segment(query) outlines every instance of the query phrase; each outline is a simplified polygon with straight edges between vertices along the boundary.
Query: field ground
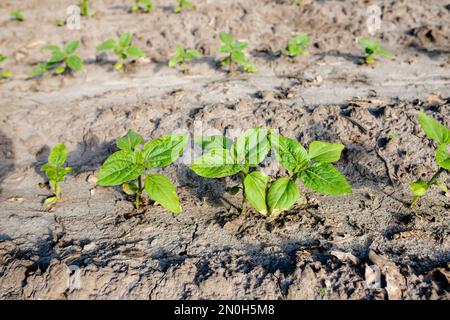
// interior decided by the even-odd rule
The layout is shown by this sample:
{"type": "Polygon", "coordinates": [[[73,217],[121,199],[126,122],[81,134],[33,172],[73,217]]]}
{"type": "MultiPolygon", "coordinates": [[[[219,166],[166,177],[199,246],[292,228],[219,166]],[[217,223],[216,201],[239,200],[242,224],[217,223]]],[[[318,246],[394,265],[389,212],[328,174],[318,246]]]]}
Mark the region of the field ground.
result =
{"type": "MultiPolygon", "coordinates": [[[[82,20],[82,30],[74,31],[52,25],[54,19],[63,18],[70,1],[31,0],[23,1],[3,1],[0,5],[0,52],[10,57],[1,67],[13,71],[14,78],[0,82],[0,299],[117,299],[257,299],[449,299],[450,268],[450,197],[434,189],[411,210],[408,184],[421,176],[428,178],[436,169],[433,143],[424,136],[416,120],[419,108],[450,126],[450,7],[439,1],[381,1],[384,18],[380,35],[385,46],[396,54],[396,60],[382,59],[373,66],[362,65],[361,48],[354,42],[357,36],[366,36],[366,4],[360,1],[305,1],[298,9],[282,1],[194,1],[198,9],[174,15],[171,6],[159,3],[151,14],[130,14],[124,0],[95,0],[96,16],[82,20]],[[119,189],[95,187],[95,175],[104,159],[115,150],[114,139],[133,129],[149,140],[181,128],[193,132],[195,122],[202,122],[205,129],[245,129],[258,125],[275,128],[306,145],[313,140],[341,142],[347,146],[337,166],[353,186],[353,195],[339,197],[323,196],[302,188],[304,201],[272,223],[252,211],[241,217],[236,209],[242,200],[240,195],[232,196],[224,192],[234,179],[204,180],[181,164],[161,170],[176,183],[184,211],[177,217],[152,204],[137,212],[119,189]],[[59,44],[81,38],[80,54],[87,62],[82,74],[26,80],[24,75],[46,55],[39,50],[48,43],[59,44]],[[54,210],[46,211],[40,204],[49,191],[38,185],[45,180],[37,168],[44,163],[51,147],[62,140],[68,146],[68,161],[75,171],[62,185],[63,199],[54,210]],[[218,67],[218,33],[225,30],[249,42],[248,55],[259,71],[254,74],[228,74],[218,67]],[[113,56],[96,55],[94,46],[125,31],[133,32],[136,42],[151,58],[133,63],[124,75],[111,69],[113,56]],[[176,42],[198,49],[205,56],[194,62],[187,76],[165,67],[176,42]],[[313,37],[309,57],[294,60],[279,53],[291,35],[302,31],[313,37]],[[7,19],[9,12],[18,5],[27,17],[23,24],[7,19]],[[377,268],[382,272],[381,288],[370,287],[377,268]]],[[[450,175],[442,176],[450,185],[450,175]]]]}

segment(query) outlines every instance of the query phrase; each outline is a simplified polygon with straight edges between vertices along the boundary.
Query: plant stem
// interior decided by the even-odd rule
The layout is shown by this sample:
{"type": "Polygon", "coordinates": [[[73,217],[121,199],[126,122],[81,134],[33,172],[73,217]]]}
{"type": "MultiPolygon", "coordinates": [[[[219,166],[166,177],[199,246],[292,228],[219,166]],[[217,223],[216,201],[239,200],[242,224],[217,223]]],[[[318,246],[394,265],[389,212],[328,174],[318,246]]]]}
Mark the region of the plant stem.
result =
{"type": "MultiPolygon", "coordinates": [[[[432,185],[436,183],[436,182],[439,177],[445,170],[444,168],[439,168],[439,170],[433,175],[431,179],[427,182],[428,188],[432,186],[432,185]]],[[[414,197],[410,204],[410,208],[412,208],[421,197],[422,196],[414,196],[414,197]]]]}
{"type": "Polygon", "coordinates": [[[239,174],[239,176],[242,182],[242,190],[243,194],[241,210],[241,214],[245,215],[247,207],[246,209],[245,189],[244,180],[245,180],[246,174],[244,172],[240,171],[239,174]]]}
{"type": "Polygon", "coordinates": [[[139,176],[138,181],[138,189],[136,195],[136,199],[135,203],[136,205],[136,209],[139,209],[140,207],[141,200],[142,186],[142,178],[143,177],[139,176]]]}

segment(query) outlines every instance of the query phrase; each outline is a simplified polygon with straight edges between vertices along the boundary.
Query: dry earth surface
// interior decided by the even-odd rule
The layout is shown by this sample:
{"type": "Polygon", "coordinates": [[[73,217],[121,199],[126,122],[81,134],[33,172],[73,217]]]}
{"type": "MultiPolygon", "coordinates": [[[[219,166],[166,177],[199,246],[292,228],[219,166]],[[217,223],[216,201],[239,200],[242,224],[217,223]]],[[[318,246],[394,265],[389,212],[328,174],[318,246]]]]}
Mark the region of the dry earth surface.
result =
{"type": "MultiPolygon", "coordinates": [[[[408,183],[422,176],[428,178],[436,169],[433,143],[424,136],[416,120],[420,108],[450,127],[450,3],[433,1],[304,1],[300,7],[292,7],[289,1],[218,1],[194,0],[197,9],[174,15],[172,1],[158,1],[156,10],[148,14],[129,13],[132,1],[96,0],[93,6],[98,14],[82,21],[82,29],[71,31],[53,24],[74,1],[26,0],[0,2],[0,52],[11,58],[1,65],[14,73],[14,78],[0,82],[0,299],[433,299],[449,299],[450,270],[450,197],[434,189],[411,210],[408,183]],[[182,129],[193,133],[195,124],[201,122],[204,129],[237,130],[259,125],[275,128],[306,145],[313,140],[341,142],[347,146],[337,165],[353,186],[354,194],[340,197],[322,196],[303,188],[303,200],[272,223],[252,211],[242,217],[236,208],[243,199],[225,193],[226,186],[232,186],[234,178],[204,180],[181,163],[160,170],[176,182],[184,211],[176,217],[151,202],[139,212],[119,189],[95,187],[95,176],[102,162],[115,150],[114,139],[133,129],[150,139],[182,129]],[[80,55],[85,59],[85,70],[78,74],[27,80],[25,74],[47,55],[39,50],[47,44],[62,44],[74,39],[81,39],[80,55]],[[68,162],[75,172],[62,184],[63,200],[51,211],[41,205],[48,190],[39,186],[45,180],[38,168],[44,163],[52,145],[65,141],[69,151],[68,162]],[[373,66],[362,65],[361,49],[355,43],[355,37],[366,36],[366,8],[371,3],[382,7],[382,28],[379,34],[385,46],[396,54],[395,60],[382,59],[373,66]],[[249,41],[248,55],[259,71],[254,74],[229,74],[217,67],[219,42],[218,35],[222,30],[249,41]],[[112,70],[113,56],[95,53],[96,44],[127,31],[132,32],[136,43],[151,57],[132,63],[124,74],[112,70]],[[204,56],[193,63],[187,76],[165,67],[176,42],[198,49],[204,56]],[[313,39],[308,58],[290,59],[281,53],[290,35],[306,31],[313,39]],[[22,23],[8,19],[10,11],[19,6],[27,19],[22,23]],[[381,287],[371,285],[379,269],[381,273],[381,287]]],[[[263,168],[284,174],[265,163],[263,168]]],[[[444,174],[443,179],[450,185],[450,175],[444,174]]]]}

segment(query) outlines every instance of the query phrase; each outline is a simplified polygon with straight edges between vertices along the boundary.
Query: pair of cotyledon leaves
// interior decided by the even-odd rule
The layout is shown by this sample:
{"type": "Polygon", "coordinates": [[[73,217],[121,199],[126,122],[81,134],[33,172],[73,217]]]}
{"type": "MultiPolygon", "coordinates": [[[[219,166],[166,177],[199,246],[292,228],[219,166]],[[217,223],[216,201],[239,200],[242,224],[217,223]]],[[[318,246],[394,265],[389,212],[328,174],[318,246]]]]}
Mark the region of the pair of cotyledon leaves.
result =
{"type": "MultiPolygon", "coordinates": [[[[116,140],[116,143],[120,150],[112,154],[104,163],[98,175],[98,179],[97,184],[101,186],[114,186],[138,179],[148,169],[161,168],[170,164],[180,157],[188,141],[188,136],[184,134],[178,134],[170,135],[155,139],[146,143],[140,148],[137,147],[142,144],[144,140],[142,136],[130,130],[125,136],[116,140]]],[[[162,175],[158,174],[147,174],[145,178],[144,188],[148,195],[155,201],[159,203],[165,208],[175,213],[181,212],[181,206],[174,186],[169,179],[162,175]]]]}
{"type": "Polygon", "coordinates": [[[299,198],[300,192],[295,182],[297,177],[306,186],[316,191],[324,194],[337,195],[352,193],[351,188],[347,181],[331,163],[339,160],[344,145],[315,141],[310,144],[308,152],[298,141],[274,133],[266,129],[255,128],[246,131],[234,144],[227,137],[215,136],[205,138],[200,142],[203,149],[210,150],[195,161],[190,167],[200,176],[211,178],[220,178],[243,172],[245,176],[244,182],[245,197],[256,210],[263,214],[274,214],[289,209],[299,198]],[[293,178],[282,177],[270,183],[270,178],[261,172],[255,171],[247,174],[248,170],[262,162],[272,148],[277,162],[293,174],[293,178]]]}

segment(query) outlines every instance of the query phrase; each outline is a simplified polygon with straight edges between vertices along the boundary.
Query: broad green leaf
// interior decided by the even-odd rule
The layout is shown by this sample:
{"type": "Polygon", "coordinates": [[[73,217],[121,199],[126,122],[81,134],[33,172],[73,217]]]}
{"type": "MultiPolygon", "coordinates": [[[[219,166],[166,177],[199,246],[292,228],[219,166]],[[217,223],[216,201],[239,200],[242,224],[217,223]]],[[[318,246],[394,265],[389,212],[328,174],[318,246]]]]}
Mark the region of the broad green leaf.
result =
{"type": "Polygon", "coordinates": [[[212,178],[220,178],[233,175],[237,173],[242,170],[242,166],[236,164],[229,150],[225,149],[212,149],[207,153],[198,158],[190,167],[195,173],[203,177],[212,178]]]}
{"type": "Polygon", "coordinates": [[[139,188],[135,185],[137,184],[130,183],[132,184],[124,183],[122,186],[122,190],[128,195],[133,195],[137,193],[138,189],[139,188]]]}
{"type": "Polygon", "coordinates": [[[303,184],[313,190],[323,194],[336,195],[348,194],[352,193],[351,187],[345,178],[335,167],[330,164],[326,163],[314,163],[309,167],[305,170],[301,172],[299,177],[303,184]]]}
{"type": "Polygon", "coordinates": [[[267,215],[266,193],[267,189],[267,185],[270,179],[269,177],[258,171],[254,171],[246,176],[243,183],[244,183],[245,197],[250,203],[255,210],[264,215],[267,215]]]}
{"type": "Polygon", "coordinates": [[[243,67],[243,69],[245,72],[252,73],[257,71],[257,68],[254,66],[250,64],[245,64],[243,67]]]}
{"type": "Polygon", "coordinates": [[[132,130],[129,130],[126,135],[120,138],[116,139],[116,143],[117,147],[123,150],[134,151],[136,147],[137,146],[141,144],[144,140],[143,137],[132,130]]]}
{"type": "Polygon", "coordinates": [[[310,159],[319,162],[324,162],[329,163],[337,161],[340,159],[341,153],[344,148],[344,145],[339,143],[332,143],[317,141],[313,141],[309,146],[309,150],[308,155],[310,159]]]}
{"type": "Polygon", "coordinates": [[[308,166],[309,162],[308,155],[306,150],[300,143],[293,139],[285,137],[281,135],[277,135],[271,134],[270,137],[271,146],[276,158],[277,162],[281,165],[286,169],[292,173],[296,173],[302,170],[308,166]]]}
{"type": "Polygon", "coordinates": [[[419,122],[421,127],[425,133],[427,137],[433,140],[439,144],[450,144],[450,129],[447,128],[442,124],[433,118],[427,115],[421,110],[418,117],[419,122]]]}
{"type": "Polygon", "coordinates": [[[0,55],[0,63],[8,59],[7,58],[7,57],[3,55],[0,55]]]}
{"type": "Polygon", "coordinates": [[[67,44],[64,48],[65,53],[68,55],[70,55],[75,52],[78,48],[80,44],[80,42],[78,39],[67,44]]]}
{"type": "Polygon", "coordinates": [[[81,71],[83,68],[83,61],[80,57],[76,55],[72,55],[67,58],[66,62],[69,68],[73,71],[81,71]]]}
{"type": "Polygon", "coordinates": [[[61,67],[56,67],[58,68],[54,69],[55,73],[59,75],[60,74],[61,74],[66,70],[65,66],[59,66],[61,67]]]}
{"type": "Polygon", "coordinates": [[[121,150],[114,153],[106,160],[97,176],[98,179],[97,184],[101,186],[112,186],[119,185],[125,182],[135,180],[144,172],[145,168],[143,164],[137,164],[136,154],[132,152],[125,150],[121,150]]]}
{"type": "Polygon", "coordinates": [[[156,174],[151,174],[146,177],[145,182],[145,190],[152,199],[160,204],[165,208],[170,211],[177,214],[181,212],[182,210],[179,199],[176,192],[176,189],[170,181],[169,179],[162,175],[156,174]]]}
{"type": "Polygon", "coordinates": [[[53,54],[52,55],[49,60],[48,63],[52,63],[61,62],[66,59],[66,54],[63,52],[59,51],[55,51],[51,53],[53,54]]]}
{"type": "Polygon", "coordinates": [[[210,136],[198,136],[194,137],[194,141],[198,146],[204,150],[218,149],[230,149],[233,143],[232,140],[224,136],[220,135],[214,135],[210,136]]]}
{"type": "Polygon", "coordinates": [[[233,41],[233,39],[231,35],[227,33],[223,32],[222,31],[219,35],[220,40],[224,43],[227,44],[231,44],[233,41]]]}
{"type": "Polygon", "coordinates": [[[248,130],[241,136],[237,140],[235,145],[235,149],[238,163],[243,164],[246,166],[255,166],[263,161],[270,150],[270,146],[268,138],[268,130],[261,128],[253,128],[248,130]]]}
{"type": "Polygon", "coordinates": [[[420,179],[415,182],[411,183],[409,187],[410,189],[413,193],[415,197],[420,197],[426,194],[429,188],[429,186],[426,181],[422,180],[424,179],[420,179]]]}
{"type": "Polygon", "coordinates": [[[147,169],[154,168],[161,168],[170,164],[179,158],[182,154],[185,148],[188,141],[188,135],[184,134],[176,134],[172,135],[169,135],[155,139],[146,143],[142,149],[145,165],[147,169]]]}
{"type": "Polygon", "coordinates": [[[50,166],[52,165],[45,167],[45,173],[48,178],[56,182],[60,182],[64,180],[64,178],[67,174],[71,172],[71,168],[63,168],[55,166],[50,166]]]}
{"type": "Polygon", "coordinates": [[[186,50],[186,55],[188,60],[190,60],[195,57],[201,57],[201,53],[195,49],[191,48],[190,48],[186,50]]]}
{"type": "Polygon", "coordinates": [[[44,202],[44,204],[48,205],[52,205],[56,203],[58,200],[59,199],[55,196],[51,196],[53,197],[48,197],[44,202]]]}
{"type": "Polygon", "coordinates": [[[64,164],[67,158],[67,153],[65,144],[61,143],[56,145],[55,146],[50,153],[48,158],[48,162],[51,166],[60,167],[64,164]]]}
{"type": "Polygon", "coordinates": [[[38,66],[29,73],[28,76],[29,78],[33,78],[44,74],[48,72],[48,70],[46,66],[46,64],[41,64],[43,63],[39,64],[38,65],[38,66]]]}
{"type": "Polygon", "coordinates": [[[131,34],[127,32],[128,33],[123,33],[120,37],[119,42],[119,46],[121,46],[123,48],[128,47],[131,43],[132,39],[132,35],[131,34]]]}
{"type": "Polygon", "coordinates": [[[267,202],[271,215],[290,209],[296,202],[300,196],[300,192],[296,183],[288,178],[284,177],[278,179],[272,183],[268,191],[267,196],[267,202]]]}
{"type": "Polygon", "coordinates": [[[436,153],[436,160],[438,165],[443,168],[447,170],[450,170],[450,156],[449,151],[448,149],[449,145],[441,145],[437,148],[436,153]]]}
{"type": "Polygon", "coordinates": [[[231,54],[231,58],[240,65],[246,65],[248,61],[245,55],[242,51],[235,51],[231,54]]]}
{"type": "Polygon", "coordinates": [[[8,71],[1,71],[0,73],[0,77],[3,78],[10,78],[12,76],[12,72],[8,71]]]}
{"type": "Polygon", "coordinates": [[[109,39],[104,42],[96,47],[97,52],[98,51],[102,51],[111,50],[115,49],[117,45],[115,41],[113,39],[109,39]]]}
{"type": "Polygon", "coordinates": [[[144,52],[139,48],[136,46],[129,46],[126,51],[127,55],[132,57],[141,58],[146,56],[144,52]]]}
{"type": "Polygon", "coordinates": [[[445,182],[441,180],[438,180],[437,182],[436,180],[436,184],[439,189],[445,194],[445,193],[449,192],[449,190],[445,182]]]}

